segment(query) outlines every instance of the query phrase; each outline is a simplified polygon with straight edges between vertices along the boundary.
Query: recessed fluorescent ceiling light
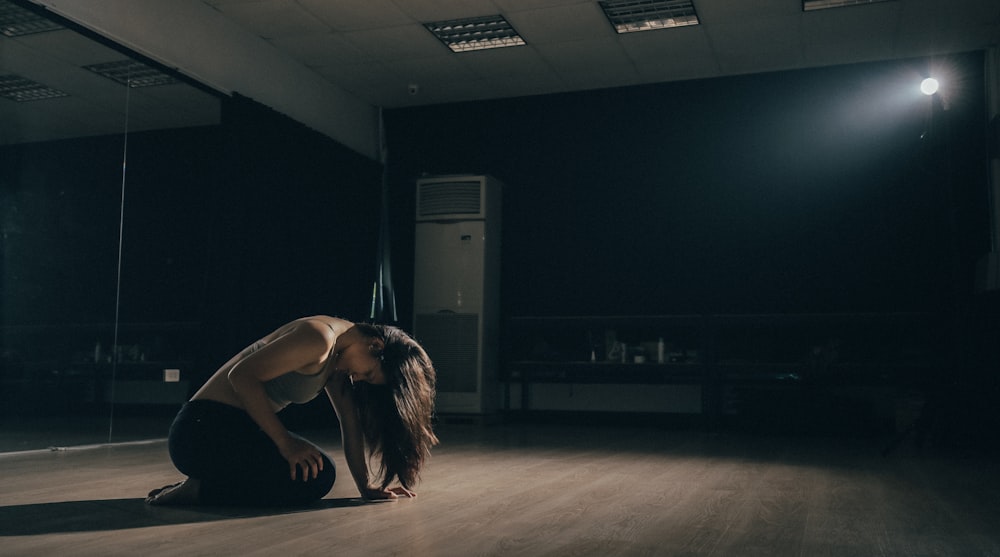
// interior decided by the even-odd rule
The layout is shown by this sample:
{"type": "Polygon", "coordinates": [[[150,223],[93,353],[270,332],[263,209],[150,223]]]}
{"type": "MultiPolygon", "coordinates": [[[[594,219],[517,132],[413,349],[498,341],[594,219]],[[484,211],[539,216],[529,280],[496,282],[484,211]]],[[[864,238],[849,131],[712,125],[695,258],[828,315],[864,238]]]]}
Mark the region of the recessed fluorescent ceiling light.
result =
{"type": "Polygon", "coordinates": [[[699,25],[699,20],[695,11],[692,0],[613,0],[599,2],[608,19],[619,34],[693,25],[699,25]]]}
{"type": "Polygon", "coordinates": [[[62,26],[36,13],[5,1],[0,0],[0,33],[8,37],[15,37],[37,33],[62,29],[62,26]]]}
{"type": "Polygon", "coordinates": [[[526,45],[524,41],[502,15],[496,15],[456,20],[425,23],[425,27],[454,52],[461,52],[526,45]]]}
{"type": "Polygon", "coordinates": [[[172,84],[178,82],[175,78],[158,70],[136,61],[130,60],[123,60],[119,61],[83,66],[86,69],[124,85],[134,88],[172,84]]]}
{"type": "Polygon", "coordinates": [[[849,6],[869,4],[889,1],[893,0],[803,0],[803,11],[809,11],[849,6]]]}
{"type": "Polygon", "coordinates": [[[11,74],[0,76],[0,97],[19,102],[35,101],[68,96],[67,93],[49,87],[17,75],[11,74]]]}

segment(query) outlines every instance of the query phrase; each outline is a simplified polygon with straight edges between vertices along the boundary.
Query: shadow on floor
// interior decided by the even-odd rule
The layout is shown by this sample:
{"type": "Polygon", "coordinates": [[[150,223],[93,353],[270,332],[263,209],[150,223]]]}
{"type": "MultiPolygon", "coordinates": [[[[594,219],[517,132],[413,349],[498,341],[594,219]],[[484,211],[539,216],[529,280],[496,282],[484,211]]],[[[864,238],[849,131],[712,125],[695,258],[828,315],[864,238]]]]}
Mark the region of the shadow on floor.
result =
{"type": "Polygon", "coordinates": [[[108,531],[170,525],[199,523],[319,511],[337,508],[356,507],[371,504],[359,498],[324,499],[310,505],[291,508],[213,507],[155,507],[147,505],[142,498],[128,499],[73,501],[6,506],[0,506],[0,536],[21,536],[62,533],[108,531]]]}

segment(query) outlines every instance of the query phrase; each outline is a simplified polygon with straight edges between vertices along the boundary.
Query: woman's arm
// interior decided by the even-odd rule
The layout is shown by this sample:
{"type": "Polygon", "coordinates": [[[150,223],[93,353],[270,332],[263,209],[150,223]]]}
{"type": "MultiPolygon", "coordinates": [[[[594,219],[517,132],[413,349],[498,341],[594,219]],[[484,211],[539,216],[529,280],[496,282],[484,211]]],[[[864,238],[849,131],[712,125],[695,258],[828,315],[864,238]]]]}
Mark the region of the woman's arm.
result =
{"type": "Polygon", "coordinates": [[[327,383],[325,389],[339,420],[346,462],[358,489],[363,498],[371,500],[394,499],[400,496],[415,497],[416,493],[401,487],[386,490],[370,485],[370,481],[364,437],[357,409],[352,394],[348,378],[343,375],[334,375],[327,383]]]}
{"type": "Polygon", "coordinates": [[[289,462],[290,474],[293,480],[299,476],[298,470],[301,466],[301,479],[315,478],[323,466],[322,454],[319,449],[310,443],[291,435],[277,416],[263,386],[266,381],[293,371],[313,367],[327,356],[334,341],[328,338],[323,329],[310,322],[303,322],[240,361],[228,372],[228,379],[244,409],[276,445],[284,458],[289,462]]]}

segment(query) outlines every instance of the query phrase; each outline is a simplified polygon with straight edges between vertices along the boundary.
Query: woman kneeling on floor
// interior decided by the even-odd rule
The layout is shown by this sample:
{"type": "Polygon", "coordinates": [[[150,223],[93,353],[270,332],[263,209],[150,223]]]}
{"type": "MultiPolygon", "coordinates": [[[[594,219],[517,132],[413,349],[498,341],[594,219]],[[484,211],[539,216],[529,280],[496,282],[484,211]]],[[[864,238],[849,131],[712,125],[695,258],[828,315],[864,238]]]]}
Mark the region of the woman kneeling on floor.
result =
{"type": "Polygon", "coordinates": [[[414,497],[413,487],[432,446],[438,442],[431,425],[435,392],[435,369],[423,348],[402,330],[389,326],[363,324],[326,316],[314,316],[291,321],[257,341],[226,362],[182,408],[170,428],[168,444],[172,462],[187,478],[181,482],[151,491],[145,501],[152,505],[238,505],[271,506],[300,505],[323,498],[332,488],[336,474],[333,462],[318,446],[287,430],[276,414],[290,403],[306,403],[324,389],[339,420],[346,463],[362,497],[368,500],[395,499],[400,496],[414,497]],[[369,457],[380,457],[381,464],[376,483],[372,483],[367,464],[369,457]]]}

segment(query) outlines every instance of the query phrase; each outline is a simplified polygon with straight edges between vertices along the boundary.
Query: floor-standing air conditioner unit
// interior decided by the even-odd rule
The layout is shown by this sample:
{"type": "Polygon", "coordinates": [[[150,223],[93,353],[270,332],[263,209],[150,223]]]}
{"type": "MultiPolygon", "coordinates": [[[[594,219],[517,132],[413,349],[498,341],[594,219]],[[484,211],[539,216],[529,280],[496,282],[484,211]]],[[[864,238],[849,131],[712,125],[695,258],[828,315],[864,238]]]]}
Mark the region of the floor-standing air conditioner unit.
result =
{"type": "Polygon", "coordinates": [[[487,176],[440,176],[418,179],[416,186],[416,212],[414,290],[414,335],[427,351],[437,370],[437,412],[444,414],[491,414],[498,408],[499,388],[497,373],[498,361],[500,267],[501,182],[487,176]]]}

